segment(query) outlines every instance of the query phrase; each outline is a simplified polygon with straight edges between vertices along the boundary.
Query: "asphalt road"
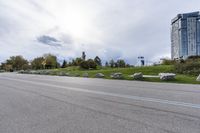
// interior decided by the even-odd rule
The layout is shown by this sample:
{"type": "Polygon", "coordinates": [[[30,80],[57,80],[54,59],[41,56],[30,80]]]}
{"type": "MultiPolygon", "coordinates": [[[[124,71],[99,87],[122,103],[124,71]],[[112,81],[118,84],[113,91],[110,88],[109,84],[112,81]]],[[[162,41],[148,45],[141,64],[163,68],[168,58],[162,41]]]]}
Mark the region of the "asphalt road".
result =
{"type": "Polygon", "coordinates": [[[200,133],[200,85],[191,85],[154,83],[130,81],[108,80],[98,79],[76,78],[51,76],[29,75],[23,75],[11,73],[0,73],[0,133],[200,133]]]}

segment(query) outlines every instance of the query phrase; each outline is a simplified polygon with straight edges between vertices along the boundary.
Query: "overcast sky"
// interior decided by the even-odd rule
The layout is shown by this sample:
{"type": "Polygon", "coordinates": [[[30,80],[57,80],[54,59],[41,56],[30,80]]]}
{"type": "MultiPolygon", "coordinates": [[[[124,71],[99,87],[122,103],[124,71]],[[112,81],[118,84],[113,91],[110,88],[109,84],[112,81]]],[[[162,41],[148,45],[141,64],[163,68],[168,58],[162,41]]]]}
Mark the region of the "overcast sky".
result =
{"type": "Polygon", "coordinates": [[[171,19],[179,13],[191,12],[200,10],[200,0],[128,0],[0,0],[0,63],[12,55],[21,55],[30,60],[45,53],[52,53],[56,55],[61,59],[70,59],[81,55],[82,50],[86,52],[88,58],[92,58],[97,55],[106,60],[115,59],[124,59],[133,65],[136,61],[138,56],[145,56],[146,59],[150,61],[155,61],[162,57],[170,57],[170,25],[171,19]]]}

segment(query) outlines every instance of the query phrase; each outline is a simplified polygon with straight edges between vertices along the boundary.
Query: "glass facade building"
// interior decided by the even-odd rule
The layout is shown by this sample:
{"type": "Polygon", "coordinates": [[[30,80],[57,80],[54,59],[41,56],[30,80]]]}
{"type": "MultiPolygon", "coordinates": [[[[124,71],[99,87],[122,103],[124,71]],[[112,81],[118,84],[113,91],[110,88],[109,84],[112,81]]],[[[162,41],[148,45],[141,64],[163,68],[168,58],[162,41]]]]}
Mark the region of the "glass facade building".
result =
{"type": "Polygon", "coordinates": [[[171,27],[171,53],[172,59],[182,58],[185,59],[189,56],[196,55],[200,55],[200,12],[191,12],[193,13],[178,14],[173,20],[172,18],[171,27]]]}

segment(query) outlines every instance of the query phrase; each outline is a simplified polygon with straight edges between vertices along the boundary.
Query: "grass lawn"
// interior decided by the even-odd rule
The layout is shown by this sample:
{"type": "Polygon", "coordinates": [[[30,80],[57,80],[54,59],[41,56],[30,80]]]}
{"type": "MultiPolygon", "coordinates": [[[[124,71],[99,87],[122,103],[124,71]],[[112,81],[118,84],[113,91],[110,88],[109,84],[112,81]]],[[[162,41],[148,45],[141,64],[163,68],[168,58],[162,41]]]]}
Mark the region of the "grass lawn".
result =
{"type": "MultiPolygon", "coordinates": [[[[140,67],[122,68],[111,68],[107,67],[99,68],[96,70],[82,70],[78,68],[80,67],[71,67],[56,69],[50,71],[54,74],[52,75],[56,75],[61,72],[69,73],[72,75],[78,75],[82,76],[84,73],[88,73],[90,78],[94,78],[97,73],[102,73],[104,74],[106,79],[111,79],[110,76],[113,73],[119,72],[123,73],[124,78],[122,79],[125,80],[134,80],[129,77],[129,75],[135,74],[133,73],[141,72],[145,75],[157,75],[160,73],[164,72],[164,73],[168,72],[172,72],[174,71],[174,67],[170,65],[161,65],[157,66],[140,67]]],[[[182,75],[178,74],[175,80],[167,81],[162,81],[158,78],[145,78],[141,81],[158,82],[162,82],[177,83],[195,84],[200,84],[200,82],[197,82],[196,80],[196,76],[184,75],[182,75]]]]}

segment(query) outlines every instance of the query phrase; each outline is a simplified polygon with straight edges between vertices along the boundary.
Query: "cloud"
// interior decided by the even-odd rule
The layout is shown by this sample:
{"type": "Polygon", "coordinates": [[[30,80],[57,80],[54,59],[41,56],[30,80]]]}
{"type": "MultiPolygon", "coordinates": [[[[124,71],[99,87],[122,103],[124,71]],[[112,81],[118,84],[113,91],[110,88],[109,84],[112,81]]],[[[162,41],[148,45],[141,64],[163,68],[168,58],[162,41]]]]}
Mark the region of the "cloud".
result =
{"type": "Polygon", "coordinates": [[[62,46],[61,43],[61,41],[58,41],[56,38],[45,35],[38,37],[37,40],[39,42],[46,45],[59,47],[62,46]]]}
{"type": "Polygon", "coordinates": [[[50,0],[46,1],[36,0],[0,0],[0,61],[3,61],[10,56],[20,54],[29,59],[39,56],[45,53],[52,53],[57,55],[61,58],[65,58],[70,59],[81,55],[81,51],[86,51],[87,57],[92,58],[98,55],[105,60],[122,58],[126,60],[131,64],[135,64],[138,56],[144,56],[148,60],[156,61],[161,57],[170,56],[170,20],[179,13],[190,12],[199,10],[200,1],[196,0],[185,1],[181,0],[170,0],[166,1],[154,0],[97,0],[58,0],[50,0]]]}

